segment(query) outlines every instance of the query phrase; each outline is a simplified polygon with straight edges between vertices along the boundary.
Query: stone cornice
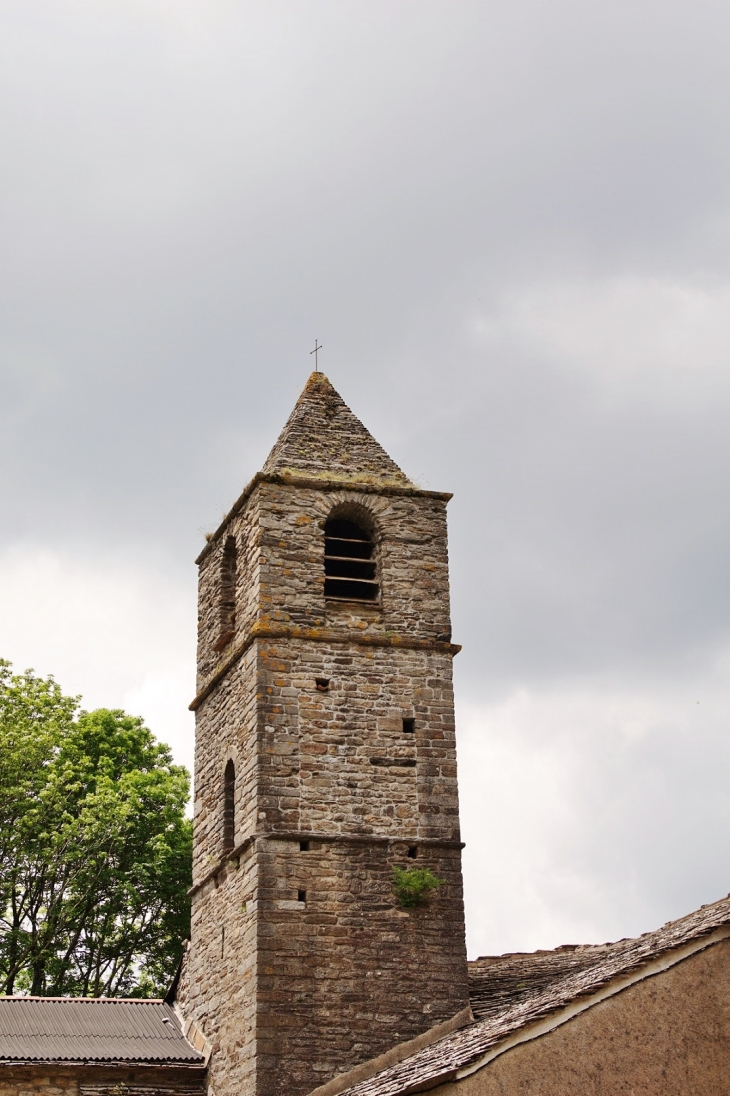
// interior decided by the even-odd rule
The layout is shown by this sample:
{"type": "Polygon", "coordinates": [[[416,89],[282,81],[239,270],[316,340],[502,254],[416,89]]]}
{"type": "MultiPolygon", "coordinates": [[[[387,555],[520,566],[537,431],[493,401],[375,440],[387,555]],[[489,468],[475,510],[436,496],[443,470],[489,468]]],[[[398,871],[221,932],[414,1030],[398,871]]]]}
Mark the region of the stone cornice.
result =
{"type": "Polygon", "coordinates": [[[399,844],[437,848],[464,849],[465,843],[457,839],[425,837],[403,836],[396,837],[364,834],[324,834],[311,831],[259,831],[251,834],[234,848],[223,855],[217,863],[198,881],[189,888],[187,894],[191,897],[217,876],[230,861],[237,860],[257,840],[301,841],[306,840],[332,844],[338,843],[347,844],[393,845],[399,844]]]}
{"type": "Polygon", "coordinates": [[[295,487],[327,491],[342,490],[386,496],[399,496],[431,498],[447,502],[453,497],[452,493],[436,492],[412,486],[373,479],[346,477],[337,478],[330,473],[321,478],[314,476],[305,476],[287,473],[270,473],[258,472],[250,481],[195,560],[198,565],[204,560],[227,527],[228,523],[241,509],[248,498],[259,483],[269,483],[295,487]]]}
{"type": "Polygon", "coordinates": [[[189,705],[189,710],[196,711],[256,639],[291,639],[320,643],[364,646],[369,647],[386,647],[416,650],[436,650],[455,655],[461,650],[461,645],[435,639],[422,639],[401,635],[396,633],[372,634],[323,628],[305,628],[289,625],[272,625],[258,620],[216,669],[210,678],[189,705]]]}

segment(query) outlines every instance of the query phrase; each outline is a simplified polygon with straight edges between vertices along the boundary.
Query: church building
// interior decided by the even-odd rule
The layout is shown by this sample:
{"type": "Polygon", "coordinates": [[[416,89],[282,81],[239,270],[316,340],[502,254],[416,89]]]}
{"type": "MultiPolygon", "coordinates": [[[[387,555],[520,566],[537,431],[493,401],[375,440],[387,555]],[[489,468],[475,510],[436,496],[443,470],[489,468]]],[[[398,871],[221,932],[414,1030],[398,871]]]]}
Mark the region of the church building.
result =
{"type": "Polygon", "coordinates": [[[402,472],[354,415],[322,373],[314,372],[272,451],[199,555],[198,678],[192,708],[196,714],[192,927],[179,974],[164,1001],[0,998],[0,1096],[397,1096],[434,1089],[444,1096],[605,1096],[611,1094],[730,1096],[730,898],[634,940],[466,961],[452,672],[458,650],[451,636],[446,513],[450,494],[420,489],[402,472]]]}

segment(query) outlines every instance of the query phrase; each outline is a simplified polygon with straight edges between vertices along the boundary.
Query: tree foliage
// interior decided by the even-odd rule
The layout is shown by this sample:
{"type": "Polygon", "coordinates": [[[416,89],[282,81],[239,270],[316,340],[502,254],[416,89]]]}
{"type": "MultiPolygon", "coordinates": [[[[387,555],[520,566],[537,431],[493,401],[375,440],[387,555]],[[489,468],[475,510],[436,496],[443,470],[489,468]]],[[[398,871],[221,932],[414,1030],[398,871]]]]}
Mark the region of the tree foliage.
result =
{"type": "Polygon", "coordinates": [[[168,747],[158,743],[140,719],[116,710],[79,711],[78,699],[64,696],[53,678],[41,679],[31,671],[13,676],[10,664],[0,659],[0,994],[27,993],[35,995],[150,996],[164,992],[176,969],[189,926],[192,831],[184,812],[189,793],[189,773],[174,763],[168,747]]]}

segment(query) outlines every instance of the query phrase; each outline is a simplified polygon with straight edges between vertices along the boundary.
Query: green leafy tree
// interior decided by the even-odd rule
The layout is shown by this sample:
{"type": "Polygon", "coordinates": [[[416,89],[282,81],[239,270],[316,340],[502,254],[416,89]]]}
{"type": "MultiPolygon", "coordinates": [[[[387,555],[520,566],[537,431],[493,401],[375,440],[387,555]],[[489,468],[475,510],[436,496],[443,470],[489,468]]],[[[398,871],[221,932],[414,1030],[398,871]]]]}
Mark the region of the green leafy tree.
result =
{"type": "Polygon", "coordinates": [[[182,942],[189,933],[189,888],[191,877],[192,829],[184,811],[190,793],[187,770],[173,764],[169,749],[156,741],[141,719],[113,710],[79,711],[78,699],[66,697],[52,678],[40,679],[31,671],[13,676],[10,665],[0,659],[0,992],[40,995],[156,996],[167,987],[179,962],[182,942]]]}

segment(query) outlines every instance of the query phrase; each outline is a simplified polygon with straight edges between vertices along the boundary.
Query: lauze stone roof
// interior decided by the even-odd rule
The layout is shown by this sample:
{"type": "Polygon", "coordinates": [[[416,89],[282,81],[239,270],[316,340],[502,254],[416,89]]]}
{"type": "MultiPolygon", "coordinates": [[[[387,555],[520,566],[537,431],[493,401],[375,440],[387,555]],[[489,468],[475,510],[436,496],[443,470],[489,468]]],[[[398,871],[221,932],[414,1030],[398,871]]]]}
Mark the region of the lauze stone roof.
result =
{"type": "Polygon", "coordinates": [[[163,1064],[204,1065],[205,1057],[185,1040],[175,1011],[163,1001],[138,999],[0,997],[0,1061],[11,1062],[55,1061],[60,1062],[146,1062],[163,1064]]]}
{"type": "Polygon", "coordinates": [[[315,372],[311,376],[263,467],[264,474],[298,475],[346,482],[411,487],[411,482],[344,402],[323,373],[315,372]]]}
{"type": "Polygon", "coordinates": [[[615,992],[632,981],[665,968],[700,946],[730,925],[730,896],[638,938],[594,946],[565,946],[549,952],[521,953],[482,958],[470,963],[470,997],[475,1021],[388,1066],[350,1084],[346,1075],[317,1090],[323,1096],[334,1096],[335,1092],[349,1096],[393,1096],[428,1089],[456,1079],[499,1052],[505,1044],[512,1045],[526,1029],[542,1030],[540,1021],[548,1023],[567,1009],[577,1013],[591,999],[615,992]]]}

